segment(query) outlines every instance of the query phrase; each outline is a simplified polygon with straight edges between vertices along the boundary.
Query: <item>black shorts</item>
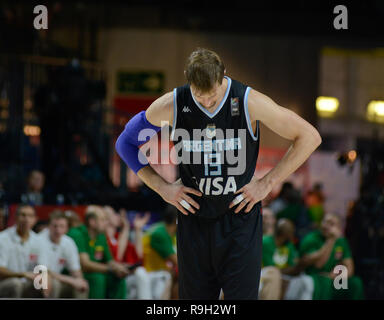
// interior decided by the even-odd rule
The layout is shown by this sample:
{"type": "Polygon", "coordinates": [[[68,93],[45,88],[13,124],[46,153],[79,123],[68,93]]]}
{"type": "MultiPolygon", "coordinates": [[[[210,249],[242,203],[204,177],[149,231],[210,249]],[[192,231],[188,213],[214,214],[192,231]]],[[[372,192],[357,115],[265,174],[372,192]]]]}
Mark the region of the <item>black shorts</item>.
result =
{"type": "Polygon", "coordinates": [[[177,250],[179,273],[179,299],[218,299],[222,287],[225,299],[257,299],[260,276],[262,255],[262,223],[261,206],[259,202],[248,214],[241,211],[237,215],[231,210],[216,219],[209,219],[191,214],[186,216],[179,212],[177,230],[177,250]]]}

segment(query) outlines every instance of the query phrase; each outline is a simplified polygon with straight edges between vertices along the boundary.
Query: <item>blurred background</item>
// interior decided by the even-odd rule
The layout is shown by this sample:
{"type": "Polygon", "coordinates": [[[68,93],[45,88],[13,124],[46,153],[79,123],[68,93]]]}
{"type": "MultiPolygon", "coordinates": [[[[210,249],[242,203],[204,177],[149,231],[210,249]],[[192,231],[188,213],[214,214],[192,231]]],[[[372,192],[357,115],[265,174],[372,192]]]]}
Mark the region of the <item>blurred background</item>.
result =
{"type": "MultiPolygon", "coordinates": [[[[0,1],[0,231],[14,224],[16,206],[22,202],[34,205],[40,220],[44,221],[55,207],[74,210],[83,219],[86,205],[96,204],[134,212],[150,211],[156,221],[166,205],[160,197],[142,184],[120,159],[114,149],[114,143],[128,120],[136,113],[147,108],[157,97],[185,83],[183,69],[187,57],[197,46],[215,50],[223,59],[228,75],[269,96],[279,104],[292,110],[314,125],[323,137],[322,145],[297,172],[288,179],[295,191],[294,202],[300,204],[313,223],[320,222],[325,213],[331,212],[341,217],[345,234],[351,247],[356,273],[363,281],[366,299],[384,299],[384,30],[384,2],[379,0],[347,2],[349,30],[335,30],[333,26],[335,1],[321,1],[309,4],[305,1],[287,1],[284,5],[262,0],[250,4],[235,2],[228,5],[213,2],[117,1],[100,2],[84,1],[39,1],[48,8],[48,30],[34,29],[34,2],[0,1]]],[[[262,126],[261,131],[261,149],[255,175],[261,177],[277,163],[290,143],[262,126]]],[[[177,179],[177,169],[173,164],[154,166],[169,182],[177,179]]],[[[263,203],[267,207],[282,193],[279,185],[263,203]]],[[[273,213],[278,217],[281,207],[273,213]]]]}

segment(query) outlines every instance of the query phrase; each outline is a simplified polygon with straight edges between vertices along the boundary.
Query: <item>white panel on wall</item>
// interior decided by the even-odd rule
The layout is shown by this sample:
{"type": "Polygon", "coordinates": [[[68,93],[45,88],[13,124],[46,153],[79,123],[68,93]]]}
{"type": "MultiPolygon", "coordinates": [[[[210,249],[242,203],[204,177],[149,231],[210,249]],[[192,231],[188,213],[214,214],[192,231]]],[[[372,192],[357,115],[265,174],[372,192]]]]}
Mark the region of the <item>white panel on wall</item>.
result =
{"type": "Polygon", "coordinates": [[[360,160],[355,161],[353,168],[346,166],[340,167],[336,160],[337,156],[336,153],[316,151],[309,159],[309,174],[311,185],[318,182],[322,183],[325,196],[325,211],[335,213],[344,218],[346,217],[348,206],[351,201],[357,200],[359,196],[360,178],[360,160]]]}

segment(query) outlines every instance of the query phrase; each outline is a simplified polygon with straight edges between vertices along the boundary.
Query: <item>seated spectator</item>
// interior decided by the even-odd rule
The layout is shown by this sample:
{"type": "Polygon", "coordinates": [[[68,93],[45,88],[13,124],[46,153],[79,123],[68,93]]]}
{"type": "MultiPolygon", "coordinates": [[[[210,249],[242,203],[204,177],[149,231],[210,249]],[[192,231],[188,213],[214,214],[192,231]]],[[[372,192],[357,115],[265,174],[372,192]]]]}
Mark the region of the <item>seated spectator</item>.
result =
{"type": "Polygon", "coordinates": [[[177,266],[176,243],[176,228],[177,210],[173,206],[169,205],[163,213],[163,221],[153,224],[143,237],[144,266],[151,277],[152,289],[152,299],[166,299],[177,298],[177,266]]]}
{"type": "Polygon", "coordinates": [[[305,203],[308,208],[309,213],[311,221],[312,221],[315,227],[319,227],[324,215],[324,201],[325,197],[322,190],[323,188],[321,183],[318,183],[314,184],[313,189],[308,192],[305,198],[305,203]]]}
{"type": "Polygon", "coordinates": [[[269,205],[270,209],[274,212],[275,216],[279,212],[283,210],[288,204],[288,202],[294,189],[293,183],[289,182],[284,182],[281,187],[281,189],[279,193],[275,199],[271,201],[269,205]]]}
{"type": "Polygon", "coordinates": [[[263,235],[274,235],[275,231],[276,221],[275,215],[271,209],[267,207],[266,207],[262,209],[263,220],[262,218],[263,224],[263,235]]]}
{"type": "Polygon", "coordinates": [[[142,243],[142,229],[150,219],[150,213],[148,212],[143,216],[136,214],[133,225],[135,231],[134,238],[135,239],[134,244],[129,241],[130,235],[130,225],[125,210],[121,210],[119,215],[110,207],[103,207],[109,216],[109,223],[107,229],[107,237],[109,246],[112,254],[116,261],[126,264],[133,272],[126,277],[128,291],[127,296],[128,299],[152,299],[150,277],[144,267],[140,266],[142,263],[143,254],[142,243]]]}
{"type": "Polygon", "coordinates": [[[274,235],[263,235],[263,258],[262,263],[263,267],[262,271],[261,280],[263,284],[260,295],[262,299],[291,299],[306,300],[312,298],[313,284],[311,278],[304,275],[300,275],[301,269],[298,263],[298,254],[296,249],[292,242],[295,232],[295,228],[292,222],[287,219],[280,219],[277,223],[276,231],[274,235]]]}
{"type": "Polygon", "coordinates": [[[36,214],[34,208],[28,205],[21,205],[17,208],[16,215],[16,225],[4,230],[0,234],[0,297],[13,298],[36,298],[47,297],[49,293],[49,289],[39,290],[35,289],[34,284],[35,277],[39,274],[33,272],[35,267],[40,264],[43,253],[39,238],[32,230],[32,228],[36,221],[36,214]]]}
{"type": "Polygon", "coordinates": [[[68,221],[64,212],[59,210],[51,212],[49,219],[49,224],[48,229],[43,230],[39,235],[44,251],[44,264],[47,268],[51,276],[52,286],[50,294],[50,298],[75,298],[84,299],[88,298],[88,284],[84,279],[81,270],[78,250],[72,238],[66,235],[68,228],[68,221]],[[64,269],[68,271],[69,275],[63,274],[64,269]]]}
{"type": "Polygon", "coordinates": [[[324,217],[322,221],[320,230],[313,231],[304,238],[300,245],[300,254],[302,262],[306,269],[306,271],[314,280],[315,286],[314,299],[363,299],[364,295],[362,282],[360,278],[354,275],[354,265],[347,239],[342,236],[341,225],[340,219],[337,215],[328,213],[324,217]],[[337,290],[334,285],[333,280],[338,274],[334,273],[334,268],[338,265],[344,265],[348,271],[348,289],[341,289],[337,290]]]}
{"type": "Polygon", "coordinates": [[[34,170],[29,173],[27,180],[27,187],[25,192],[21,195],[20,199],[21,203],[25,204],[34,205],[42,205],[44,204],[44,200],[43,189],[45,181],[45,178],[43,173],[37,170],[34,170]]]}
{"type": "MultiPolygon", "coordinates": [[[[264,266],[261,271],[259,291],[259,299],[264,300],[275,300],[280,299],[281,295],[282,281],[281,272],[277,267],[271,266],[264,266]]],[[[275,214],[270,208],[266,207],[267,208],[263,208],[263,237],[268,235],[273,236],[275,232],[276,222],[275,214]]]]}
{"type": "Polygon", "coordinates": [[[299,241],[308,233],[312,230],[312,225],[308,211],[301,196],[300,191],[292,187],[289,191],[285,196],[285,207],[281,210],[276,212],[276,218],[279,219],[286,218],[293,222],[295,226],[295,239],[294,243],[299,241]]]}
{"type": "Polygon", "coordinates": [[[105,233],[107,225],[107,219],[104,211],[100,206],[92,205],[87,207],[85,215],[85,224],[70,229],[68,234],[75,242],[78,248],[80,255],[80,260],[81,268],[85,278],[88,282],[89,286],[89,298],[96,298],[103,299],[107,298],[120,299],[124,299],[126,295],[126,284],[124,279],[129,273],[124,265],[113,260],[113,258],[109,249],[105,233]]]}
{"type": "Polygon", "coordinates": [[[78,214],[75,211],[69,210],[64,211],[64,212],[69,224],[69,229],[80,226],[82,223],[82,222],[78,214]]]}

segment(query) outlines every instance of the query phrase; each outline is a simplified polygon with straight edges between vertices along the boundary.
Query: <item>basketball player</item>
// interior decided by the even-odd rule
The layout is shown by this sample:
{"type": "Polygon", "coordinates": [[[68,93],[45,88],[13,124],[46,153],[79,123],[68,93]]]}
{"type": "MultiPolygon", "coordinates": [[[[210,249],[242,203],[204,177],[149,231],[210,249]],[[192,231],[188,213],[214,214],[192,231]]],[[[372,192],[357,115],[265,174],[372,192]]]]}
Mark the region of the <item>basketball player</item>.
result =
{"type": "Polygon", "coordinates": [[[261,202],[275,186],[283,181],[300,166],[321,143],[321,137],[315,128],[293,112],[277,104],[267,96],[225,75],[224,63],[214,51],[200,48],[190,54],[185,71],[187,84],[165,94],[152,103],[147,110],[139,113],[130,120],[116,142],[116,149],[119,155],[144,183],[156,192],[167,202],[179,209],[177,233],[177,251],[179,271],[179,299],[218,299],[221,288],[226,299],[257,299],[261,264],[262,233],[261,202]],[[172,126],[171,138],[174,142],[178,154],[180,179],[173,183],[168,183],[147,164],[142,161],[143,157],[138,147],[150,138],[149,132],[155,133],[168,123],[172,126]],[[254,175],[259,148],[259,121],[281,136],[292,141],[292,145],[278,164],[261,179],[256,179],[254,175]],[[147,139],[142,139],[143,134],[147,135],[147,139]]]}

